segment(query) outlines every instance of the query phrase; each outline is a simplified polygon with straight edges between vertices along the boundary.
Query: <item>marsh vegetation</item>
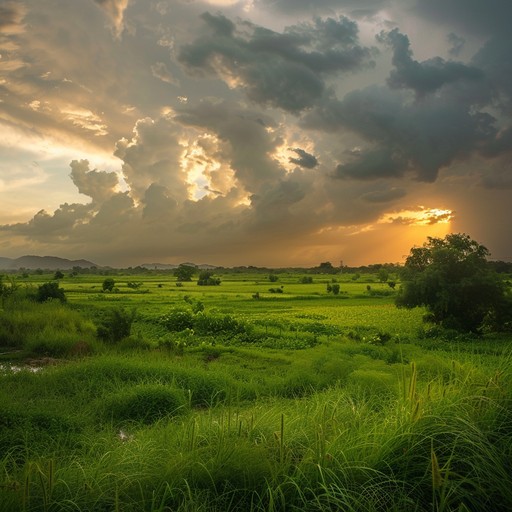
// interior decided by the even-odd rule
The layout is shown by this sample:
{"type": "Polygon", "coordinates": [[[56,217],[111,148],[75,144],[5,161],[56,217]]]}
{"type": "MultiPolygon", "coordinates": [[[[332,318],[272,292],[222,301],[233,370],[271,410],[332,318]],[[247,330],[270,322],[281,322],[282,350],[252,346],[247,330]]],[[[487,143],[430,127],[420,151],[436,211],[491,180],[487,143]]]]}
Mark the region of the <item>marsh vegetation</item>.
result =
{"type": "Polygon", "coordinates": [[[399,282],[399,275],[351,274],[279,272],[270,274],[247,270],[209,274],[216,286],[197,286],[197,274],[188,281],[167,271],[113,272],[107,275],[77,272],[58,277],[58,285],[44,288],[58,295],[39,303],[36,297],[43,284],[56,281],[52,273],[16,276],[6,285],[0,317],[0,454],[0,511],[14,511],[351,511],[499,511],[512,509],[510,478],[512,471],[512,341],[509,333],[463,333],[424,321],[425,309],[397,309],[394,304],[398,289],[387,284],[399,282]]]}

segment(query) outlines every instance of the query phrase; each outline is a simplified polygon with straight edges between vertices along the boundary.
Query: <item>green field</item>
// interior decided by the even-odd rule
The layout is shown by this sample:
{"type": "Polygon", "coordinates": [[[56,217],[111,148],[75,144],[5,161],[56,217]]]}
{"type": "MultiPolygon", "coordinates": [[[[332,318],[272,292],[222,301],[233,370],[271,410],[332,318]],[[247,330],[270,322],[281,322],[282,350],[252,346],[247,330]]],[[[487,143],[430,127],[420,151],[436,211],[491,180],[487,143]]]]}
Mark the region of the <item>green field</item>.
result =
{"type": "Polygon", "coordinates": [[[81,273],[58,280],[68,300],[35,303],[28,298],[39,285],[52,281],[53,274],[16,276],[16,292],[3,298],[0,321],[0,511],[456,511],[512,511],[512,340],[508,334],[462,335],[423,323],[423,309],[397,309],[394,305],[395,290],[372,274],[311,275],[313,282],[305,285],[299,272],[281,272],[272,283],[268,274],[248,271],[216,273],[220,286],[198,286],[195,281],[178,284],[173,274],[153,271],[136,274],[112,271],[110,276],[81,273]],[[111,340],[107,335],[126,321],[132,321],[130,335],[111,340]],[[105,277],[113,277],[116,287],[109,293],[101,288],[105,277]],[[339,283],[340,294],[328,293],[327,286],[339,283]]]}

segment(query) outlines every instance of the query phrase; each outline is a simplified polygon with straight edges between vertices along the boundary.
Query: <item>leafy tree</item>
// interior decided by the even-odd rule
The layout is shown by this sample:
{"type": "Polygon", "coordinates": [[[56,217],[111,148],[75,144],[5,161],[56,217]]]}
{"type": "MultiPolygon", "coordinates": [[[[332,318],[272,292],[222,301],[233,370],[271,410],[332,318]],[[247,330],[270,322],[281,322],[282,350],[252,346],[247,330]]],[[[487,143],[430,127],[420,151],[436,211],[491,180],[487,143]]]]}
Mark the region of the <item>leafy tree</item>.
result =
{"type": "Polygon", "coordinates": [[[174,271],[174,276],[176,276],[178,281],[191,281],[192,277],[195,273],[197,269],[193,266],[184,264],[180,264],[174,271]]]}
{"type": "Polygon", "coordinates": [[[220,278],[217,278],[213,277],[213,272],[206,270],[204,270],[200,272],[197,284],[201,286],[211,286],[220,285],[221,281],[220,278]]]}
{"type": "Polygon", "coordinates": [[[115,281],[113,278],[109,277],[103,281],[102,287],[103,291],[108,292],[112,292],[113,289],[115,285],[115,281]]]}
{"type": "Polygon", "coordinates": [[[54,275],[54,280],[56,280],[64,278],[64,274],[59,270],[57,270],[54,275]]]}
{"type": "Polygon", "coordinates": [[[397,306],[411,308],[424,305],[430,313],[433,321],[443,326],[459,330],[476,332],[485,324],[496,328],[504,325],[507,313],[510,309],[510,299],[507,295],[505,284],[499,275],[491,269],[487,262],[489,251],[484,246],[473,240],[467,234],[449,234],[443,239],[429,237],[423,246],[412,248],[404,266],[402,278],[403,283],[396,300],[397,306]]]}
{"type": "Polygon", "coordinates": [[[268,276],[270,282],[277,282],[279,278],[278,277],[278,276],[274,274],[270,274],[269,277],[268,276]]]}
{"type": "Polygon", "coordinates": [[[36,297],[37,302],[44,302],[50,299],[55,299],[60,300],[63,304],[66,300],[64,289],[60,288],[58,282],[49,282],[38,286],[36,297]]]}
{"type": "Polygon", "coordinates": [[[389,277],[389,273],[387,269],[383,268],[380,268],[378,272],[378,275],[379,281],[383,283],[388,281],[389,277]]]}

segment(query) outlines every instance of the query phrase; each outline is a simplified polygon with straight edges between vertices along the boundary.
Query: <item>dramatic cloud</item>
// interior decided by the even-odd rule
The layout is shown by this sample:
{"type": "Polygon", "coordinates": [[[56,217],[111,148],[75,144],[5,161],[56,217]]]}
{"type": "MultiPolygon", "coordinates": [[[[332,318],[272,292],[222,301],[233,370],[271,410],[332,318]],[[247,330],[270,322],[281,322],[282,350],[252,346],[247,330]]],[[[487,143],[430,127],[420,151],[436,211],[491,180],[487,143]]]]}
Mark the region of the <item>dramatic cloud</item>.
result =
{"type": "Polygon", "coordinates": [[[281,34],[245,21],[238,26],[224,16],[205,13],[202,17],[206,26],[205,33],[193,43],[182,47],[178,57],[190,72],[214,74],[223,79],[230,87],[242,89],[251,100],[259,104],[279,107],[287,111],[296,113],[313,105],[326,91],[325,78],[330,75],[355,71],[371,64],[371,49],[359,45],[357,24],[345,17],[321,19],[289,27],[281,34]]]}
{"type": "Polygon", "coordinates": [[[379,41],[386,43],[393,49],[393,58],[392,62],[396,69],[392,71],[388,79],[389,85],[393,88],[405,88],[412,89],[419,96],[434,92],[445,85],[464,80],[472,81],[483,79],[483,73],[479,69],[467,66],[461,63],[445,60],[439,57],[427,60],[421,63],[413,60],[408,37],[401,33],[397,28],[389,32],[380,34],[379,41]]]}
{"type": "Polygon", "coordinates": [[[70,177],[80,193],[84,194],[92,198],[93,202],[102,203],[113,195],[118,184],[118,179],[116,173],[109,173],[104,171],[90,170],[88,160],[83,160],[79,161],[73,160],[70,165],[71,169],[70,177]]]}
{"type": "Polygon", "coordinates": [[[426,236],[442,236],[451,231],[465,232],[489,247],[494,257],[512,257],[512,234],[503,220],[512,217],[512,60],[511,4],[510,0],[159,0],[91,0],[82,2],[25,0],[2,2],[0,12],[0,255],[51,254],[110,265],[192,261],[223,265],[310,265],[343,259],[349,265],[401,260],[413,245],[421,245],[426,236]]]}
{"type": "Polygon", "coordinates": [[[290,149],[297,154],[298,158],[289,157],[289,161],[292,163],[301,167],[306,167],[304,168],[312,169],[318,165],[318,161],[316,157],[308,153],[304,150],[299,148],[290,149]]]}

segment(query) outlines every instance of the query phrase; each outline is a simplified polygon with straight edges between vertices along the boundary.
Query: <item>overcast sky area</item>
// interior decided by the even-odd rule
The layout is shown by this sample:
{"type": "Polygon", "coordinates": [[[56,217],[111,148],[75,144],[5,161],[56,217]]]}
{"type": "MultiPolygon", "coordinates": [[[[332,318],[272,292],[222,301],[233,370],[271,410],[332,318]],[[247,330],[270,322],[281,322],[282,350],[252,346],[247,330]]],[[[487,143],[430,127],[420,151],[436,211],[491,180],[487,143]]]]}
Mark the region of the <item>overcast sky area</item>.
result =
{"type": "Polygon", "coordinates": [[[492,259],[512,261],[512,29],[512,1],[499,0],[0,0],[0,256],[11,257],[33,254],[88,259],[100,265],[133,266],[144,263],[178,263],[186,261],[227,266],[315,266],[324,261],[352,266],[374,263],[402,262],[412,246],[422,244],[428,236],[444,237],[448,232],[464,232],[490,249],[492,259]]]}

